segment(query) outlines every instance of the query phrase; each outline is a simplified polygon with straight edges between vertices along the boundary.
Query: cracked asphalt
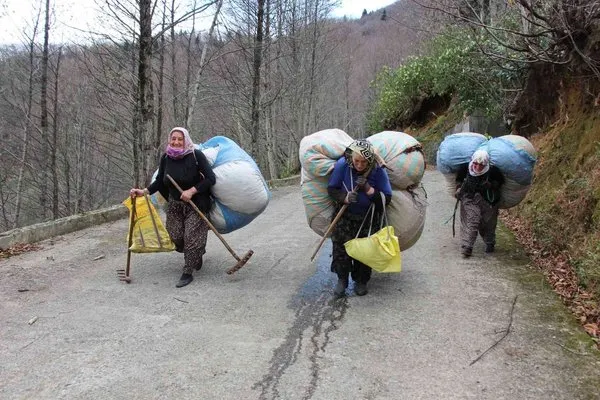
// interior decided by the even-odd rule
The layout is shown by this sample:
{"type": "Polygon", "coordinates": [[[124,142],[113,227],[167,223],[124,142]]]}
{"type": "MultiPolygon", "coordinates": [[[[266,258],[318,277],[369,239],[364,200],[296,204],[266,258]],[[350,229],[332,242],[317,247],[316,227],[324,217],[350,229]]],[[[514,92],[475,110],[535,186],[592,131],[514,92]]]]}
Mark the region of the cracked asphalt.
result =
{"type": "Polygon", "coordinates": [[[373,274],[368,296],[331,299],[334,275],[329,272],[331,246],[328,241],[313,264],[309,259],[320,238],[306,224],[299,187],[277,188],[266,211],[248,226],[224,237],[240,256],[251,248],[255,253],[246,266],[232,276],[224,274],[236,261],[211,233],[203,267],[188,287],[175,289],[183,261],[181,253],[132,254],[132,284],[118,281],[115,269],[125,267],[127,219],[43,241],[42,249],[0,261],[0,399],[516,399],[598,399],[600,356],[582,330],[506,233],[501,233],[497,253],[485,256],[480,239],[470,260],[462,260],[448,220],[455,205],[439,172],[427,171],[424,180],[429,202],[425,229],[417,244],[403,253],[403,271],[398,274],[373,274]]]}

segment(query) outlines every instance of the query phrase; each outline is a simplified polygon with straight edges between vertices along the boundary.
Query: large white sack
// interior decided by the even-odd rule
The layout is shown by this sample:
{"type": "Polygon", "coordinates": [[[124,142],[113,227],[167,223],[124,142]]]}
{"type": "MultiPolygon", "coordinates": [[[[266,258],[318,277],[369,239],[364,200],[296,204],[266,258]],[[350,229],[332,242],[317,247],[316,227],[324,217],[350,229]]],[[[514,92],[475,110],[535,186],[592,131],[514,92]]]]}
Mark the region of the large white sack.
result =
{"type": "Polygon", "coordinates": [[[386,169],[393,189],[397,189],[404,190],[421,182],[425,169],[425,162],[420,143],[414,138],[406,133],[394,131],[384,131],[366,138],[374,147],[376,152],[384,161],[390,169],[386,169]]]}
{"type": "Polygon", "coordinates": [[[254,160],[239,146],[231,139],[221,136],[216,136],[201,144],[202,152],[218,150],[212,166],[216,177],[216,182],[211,189],[211,193],[215,201],[214,206],[209,213],[208,217],[220,233],[228,233],[245,226],[266,209],[270,198],[270,192],[266,182],[254,160]]]}
{"type": "Polygon", "coordinates": [[[316,178],[302,182],[301,189],[302,198],[305,210],[307,221],[311,229],[320,236],[324,235],[332,220],[333,214],[335,210],[335,202],[328,194],[327,190],[329,176],[316,178]]]}
{"type": "Polygon", "coordinates": [[[442,175],[445,177],[445,182],[448,194],[452,196],[454,196],[456,192],[456,177],[457,173],[446,173],[442,175]]]}
{"type": "Polygon", "coordinates": [[[529,190],[531,185],[522,185],[508,178],[505,178],[505,182],[500,191],[501,193],[501,199],[498,204],[499,208],[506,209],[513,207],[517,205],[524,199],[527,194],[529,190]]]}
{"type": "Polygon", "coordinates": [[[327,176],[333,169],[335,162],[343,155],[345,150],[353,141],[349,135],[340,129],[328,129],[319,131],[305,137],[301,140],[299,148],[299,157],[303,173],[302,177],[302,181],[309,180],[315,178],[327,176]]]}
{"type": "Polygon", "coordinates": [[[395,233],[398,237],[399,241],[400,250],[405,251],[414,245],[420,237],[424,228],[427,204],[426,193],[423,187],[421,186],[410,190],[393,190],[392,199],[387,209],[387,215],[389,224],[393,226],[395,233]]]}

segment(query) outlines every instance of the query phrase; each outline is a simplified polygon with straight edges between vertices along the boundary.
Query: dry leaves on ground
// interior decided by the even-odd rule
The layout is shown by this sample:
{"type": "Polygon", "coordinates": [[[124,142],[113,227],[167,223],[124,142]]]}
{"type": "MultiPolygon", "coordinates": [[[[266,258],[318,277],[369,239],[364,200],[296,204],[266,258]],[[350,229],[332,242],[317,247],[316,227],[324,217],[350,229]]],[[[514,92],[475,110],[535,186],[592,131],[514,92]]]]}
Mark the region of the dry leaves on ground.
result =
{"type": "Polygon", "coordinates": [[[41,249],[42,247],[38,245],[34,244],[25,244],[17,244],[6,249],[0,249],[0,259],[7,258],[24,253],[41,249]]]}
{"type": "Polygon", "coordinates": [[[543,247],[535,238],[530,227],[525,221],[503,210],[501,214],[502,221],[513,231],[517,240],[525,249],[533,264],[543,272],[556,293],[560,295],[564,302],[580,321],[586,332],[596,339],[596,343],[600,345],[600,309],[598,305],[598,299],[594,299],[594,295],[579,286],[579,281],[573,267],[569,261],[569,255],[563,252],[554,252],[543,247]]]}

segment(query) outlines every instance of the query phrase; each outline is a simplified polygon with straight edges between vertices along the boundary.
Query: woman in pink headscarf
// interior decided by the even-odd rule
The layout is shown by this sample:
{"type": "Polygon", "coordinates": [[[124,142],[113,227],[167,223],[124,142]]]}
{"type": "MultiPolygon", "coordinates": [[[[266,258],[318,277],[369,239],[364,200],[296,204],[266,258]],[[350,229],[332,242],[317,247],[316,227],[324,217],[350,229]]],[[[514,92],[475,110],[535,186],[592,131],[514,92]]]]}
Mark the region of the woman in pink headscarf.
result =
{"type": "Polygon", "coordinates": [[[473,154],[470,162],[461,165],[456,178],[456,196],[460,201],[460,211],[461,227],[460,231],[461,241],[461,254],[466,258],[472,255],[473,247],[479,232],[486,246],[485,253],[492,253],[495,248],[495,233],[499,209],[498,204],[500,200],[500,189],[504,181],[504,177],[498,168],[490,165],[489,154],[484,150],[478,150],[473,154]]]}
{"type": "Polygon", "coordinates": [[[129,194],[133,197],[159,192],[168,202],[166,213],[166,228],[178,251],[183,252],[185,262],[182,275],[175,287],[184,287],[193,281],[193,271],[202,268],[202,257],[205,252],[208,230],[208,226],[188,202],[191,200],[204,214],[209,212],[211,205],[210,191],[216,180],[212,169],[203,153],[195,147],[186,128],[176,127],[171,130],[165,152],[161,158],[157,178],[146,189],[132,188],[129,194]],[[166,176],[168,173],[183,190],[183,194],[174,186],[166,176]]]}

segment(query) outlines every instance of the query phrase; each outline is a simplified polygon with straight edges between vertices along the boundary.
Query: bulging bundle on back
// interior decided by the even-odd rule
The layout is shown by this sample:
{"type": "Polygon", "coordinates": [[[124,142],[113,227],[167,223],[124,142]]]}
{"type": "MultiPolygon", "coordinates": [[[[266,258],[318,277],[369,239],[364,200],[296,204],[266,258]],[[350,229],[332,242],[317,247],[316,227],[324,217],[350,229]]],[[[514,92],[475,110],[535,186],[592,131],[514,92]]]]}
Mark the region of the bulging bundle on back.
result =
{"type": "MultiPolygon", "coordinates": [[[[414,189],[421,182],[425,166],[423,154],[420,150],[420,143],[409,135],[401,132],[385,131],[366,138],[374,147],[377,154],[392,171],[387,170],[393,190],[392,202],[388,210],[389,223],[393,225],[402,250],[407,249],[417,241],[423,229],[425,214],[424,189],[414,189]]],[[[303,138],[300,144],[299,155],[302,168],[302,182],[301,191],[306,214],[309,225],[320,236],[324,235],[333,218],[335,203],[327,191],[329,177],[338,159],[342,157],[347,146],[354,140],[344,132],[338,129],[330,129],[317,132],[303,138]]]]}
{"type": "Polygon", "coordinates": [[[520,203],[526,195],[530,187],[533,176],[533,171],[537,158],[536,152],[533,146],[526,138],[516,135],[507,135],[499,137],[493,138],[481,145],[480,148],[486,150],[490,157],[490,164],[499,168],[505,178],[505,182],[501,189],[501,200],[499,204],[499,208],[510,208],[520,203]]]}
{"type": "Polygon", "coordinates": [[[321,236],[324,235],[331,221],[335,208],[335,202],[328,194],[327,189],[329,176],[333,170],[336,161],[343,156],[346,147],[352,143],[353,139],[346,133],[339,129],[327,129],[312,134],[303,138],[300,143],[299,150],[299,156],[302,169],[302,176],[301,191],[307,220],[311,229],[321,236]]]}
{"type": "Polygon", "coordinates": [[[215,201],[215,205],[209,213],[208,217],[220,233],[228,233],[245,226],[265,210],[270,199],[270,193],[267,184],[254,160],[240,147],[231,139],[221,136],[216,136],[201,145],[201,149],[208,152],[217,150],[212,168],[216,177],[216,182],[211,191],[215,201]]]}
{"type": "Polygon", "coordinates": [[[389,169],[387,171],[392,187],[396,189],[406,189],[415,185],[421,182],[425,169],[425,162],[420,143],[414,138],[406,133],[393,131],[385,131],[372,135],[366,139],[374,146],[377,153],[385,162],[389,169]]]}
{"type": "MultiPolygon", "coordinates": [[[[211,194],[215,201],[213,206],[207,216],[219,233],[228,233],[243,227],[249,223],[266,209],[271,196],[266,182],[254,160],[240,147],[231,139],[221,136],[215,136],[206,142],[196,146],[206,157],[216,177],[216,182],[211,189],[211,194]]],[[[156,192],[152,197],[154,203],[163,204],[165,200],[156,192]]],[[[157,171],[153,175],[152,180],[156,179],[157,171]]]]}
{"type": "Polygon", "coordinates": [[[516,135],[507,135],[489,139],[480,134],[468,132],[449,135],[441,142],[437,155],[437,167],[447,180],[449,194],[454,195],[456,182],[456,174],[460,165],[469,162],[474,152],[479,149],[486,150],[490,157],[490,165],[495,166],[500,170],[505,179],[505,183],[501,188],[501,200],[499,204],[499,208],[509,208],[515,206],[523,200],[529,189],[533,175],[533,171],[536,161],[536,153],[534,147],[526,138],[516,135]]]}
{"type": "Polygon", "coordinates": [[[353,141],[349,135],[340,129],[327,129],[312,134],[303,138],[300,143],[299,150],[299,156],[302,169],[302,181],[328,176],[333,169],[336,161],[343,155],[345,150],[353,141]]]}
{"type": "Polygon", "coordinates": [[[394,226],[396,236],[398,236],[400,248],[402,251],[411,247],[417,242],[421,235],[424,228],[427,204],[425,189],[421,186],[410,190],[393,190],[392,199],[387,209],[388,220],[390,225],[394,226]]]}
{"type": "Polygon", "coordinates": [[[327,190],[328,182],[328,177],[320,177],[305,181],[301,184],[301,193],[308,223],[312,230],[320,236],[324,236],[330,223],[331,223],[333,214],[335,210],[335,203],[329,195],[327,190]]]}
{"type": "Polygon", "coordinates": [[[443,175],[446,181],[448,193],[453,196],[456,189],[456,174],[461,164],[468,163],[472,156],[479,146],[487,141],[486,137],[478,133],[467,132],[448,135],[441,143],[438,149],[436,160],[437,168],[443,175]]]}

